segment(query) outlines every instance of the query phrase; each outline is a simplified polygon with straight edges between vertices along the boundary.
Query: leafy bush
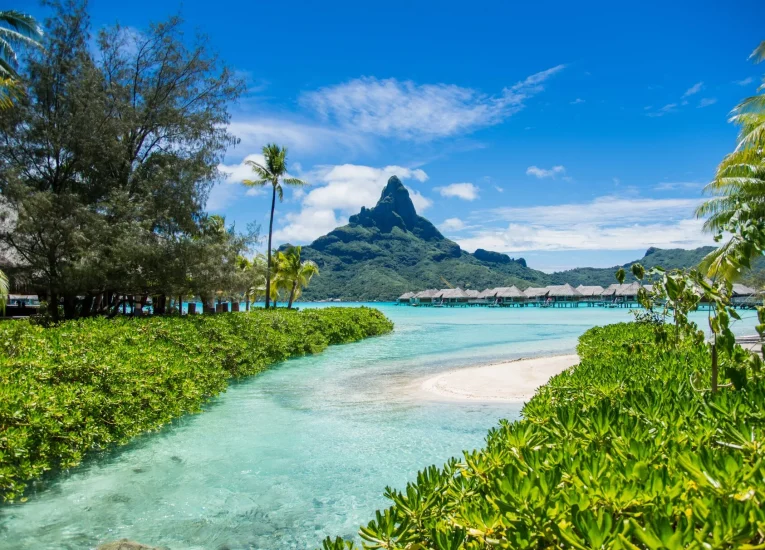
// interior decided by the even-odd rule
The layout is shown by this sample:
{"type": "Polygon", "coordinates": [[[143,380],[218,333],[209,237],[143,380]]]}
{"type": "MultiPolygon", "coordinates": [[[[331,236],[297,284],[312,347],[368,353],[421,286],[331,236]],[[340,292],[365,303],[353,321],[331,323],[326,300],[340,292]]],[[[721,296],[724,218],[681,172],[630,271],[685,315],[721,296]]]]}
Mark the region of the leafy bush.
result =
{"type": "Polygon", "coordinates": [[[67,322],[48,329],[24,321],[0,322],[0,494],[8,501],[22,495],[26,482],[54,468],[69,468],[79,463],[86,452],[122,443],[147,430],[153,430],[186,413],[199,411],[205,400],[225,390],[228,378],[252,375],[290,357],[321,352],[327,345],[351,342],[392,331],[392,324],[379,311],[367,308],[329,308],[300,311],[258,310],[248,314],[107,320],[100,318],[67,322]]]}
{"type": "MultiPolygon", "coordinates": [[[[631,323],[591,329],[579,340],[580,365],[553,378],[523,409],[523,420],[503,423],[489,433],[485,449],[464,454],[463,460],[452,460],[441,469],[428,467],[402,492],[386,489],[393,506],[377,515],[360,533],[367,548],[414,549],[554,548],[764,548],[765,539],[765,381],[757,372],[742,391],[725,388],[715,394],[695,390],[691,378],[708,387],[709,348],[684,340],[675,351],[656,345],[650,325],[631,323]]],[[[356,547],[350,542],[326,539],[323,548],[334,550],[356,547]]]]}

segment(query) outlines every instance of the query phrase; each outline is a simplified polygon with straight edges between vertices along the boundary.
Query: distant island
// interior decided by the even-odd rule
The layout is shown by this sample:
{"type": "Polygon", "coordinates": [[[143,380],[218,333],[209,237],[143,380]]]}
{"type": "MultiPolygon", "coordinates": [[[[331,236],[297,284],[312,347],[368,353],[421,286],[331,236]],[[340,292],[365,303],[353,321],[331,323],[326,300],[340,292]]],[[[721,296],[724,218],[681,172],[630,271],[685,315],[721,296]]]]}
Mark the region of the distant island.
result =
{"type": "MultiPolygon", "coordinates": [[[[506,254],[480,249],[472,253],[462,250],[458,244],[444,237],[430,221],[418,215],[407,190],[397,176],[389,179],[376,206],[370,209],[363,207],[358,214],[351,216],[347,225],[339,227],[302,248],[303,259],[316,261],[321,271],[321,276],[314,278],[303,296],[304,300],[390,301],[408,291],[442,287],[450,285],[467,289],[479,289],[514,285],[520,288],[562,284],[607,286],[615,282],[614,274],[617,269],[640,261],[647,269],[658,265],[668,269],[693,267],[715,247],[702,247],[690,250],[649,248],[643,258],[619,266],[600,268],[583,267],[550,274],[528,267],[525,258],[512,258],[506,254]]],[[[761,260],[748,278],[761,277],[764,270],[761,260]]]]}

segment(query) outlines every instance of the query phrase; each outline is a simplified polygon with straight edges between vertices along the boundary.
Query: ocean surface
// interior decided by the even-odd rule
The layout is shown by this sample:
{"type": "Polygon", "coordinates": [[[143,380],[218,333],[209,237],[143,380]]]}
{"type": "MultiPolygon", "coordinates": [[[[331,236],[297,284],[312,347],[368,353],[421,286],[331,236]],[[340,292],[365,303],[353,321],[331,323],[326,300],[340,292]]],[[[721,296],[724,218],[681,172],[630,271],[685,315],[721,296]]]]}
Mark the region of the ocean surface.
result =
{"type": "MultiPolygon", "coordinates": [[[[207,403],[203,414],[185,416],[159,432],[140,437],[131,444],[86,460],[81,466],[38,483],[28,502],[0,507],[0,549],[85,549],[123,537],[172,550],[315,549],[327,535],[356,536],[359,525],[370,520],[375,510],[389,505],[382,495],[385,487],[403,488],[423,468],[483,445],[486,432],[502,418],[518,419],[520,404],[438,402],[420,392],[421,381],[447,369],[524,357],[572,352],[578,336],[591,326],[630,320],[628,310],[591,308],[561,309],[416,308],[373,303],[397,324],[392,334],[349,345],[331,347],[320,355],[287,361],[259,375],[231,385],[227,392],[207,403]]],[[[737,334],[754,334],[754,312],[742,312],[745,319],[734,327],[737,334]]],[[[693,319],[706,328],[706,314],[698,313],[693,319]]]]}

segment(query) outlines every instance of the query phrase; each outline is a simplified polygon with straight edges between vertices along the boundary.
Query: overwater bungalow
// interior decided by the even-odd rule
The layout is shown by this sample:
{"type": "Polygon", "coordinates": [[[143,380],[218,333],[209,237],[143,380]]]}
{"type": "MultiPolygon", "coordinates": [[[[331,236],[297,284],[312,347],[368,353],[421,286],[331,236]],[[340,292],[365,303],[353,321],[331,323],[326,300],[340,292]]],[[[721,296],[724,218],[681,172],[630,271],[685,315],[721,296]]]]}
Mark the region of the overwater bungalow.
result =
{"type": "Polygon", "coordinates": [[[752,306],[752,307],[761,301],[762,291],[759,292],[754,289],[742,284],[732,284],[732,296],[731,301],[734,306],[752,306]]]}
{"type": "Polygon", "coordinates": [[[579,285],[576,289],[581,295],[580,302],[586,303],[590,307],[602,301],[602,294],[604,290],[603,286],[595,285],[590,286],[584,285],[579,285]]]}
{"type": "Polygon", "coordinates": [[[527,303],[532,304],[542,304],[546,302],[547,296],[549,289],[545,287],[544,288],[534,287],[529,287],[522,292],[526,298],[527,303]]]}
{"type": "Polygon", "coordinates": [[[441,291],[434,289],[429,289],[414,294],[414,296],[410,300],[411,305],[428,305],[428,306],[433,304],[435,295],[441,291]]]}
{"type": "Polygon", "coordinates": [[[507,306],[516,306],[525,304],[527,296],[514,285],[510,287],[500,287],[495,290],[496,303],[507,306]]]}
{"type": "Polygon", "coordinates": [[[448,289],[444,289],[437,291],[433,298],[435,302],[444,305],[467,305],[471,297],[466,291],[459,288],[448,289]]]}
{"type": "Polygon", "coordinates": [[[415,293],[413,292],[407,292],[398,297],[397,302],[399,304],[409,304],[412,299],[415,295],[415,293]]]}
{"type": "Polygon", "coordinates": [[[565,284],[563,285],[553,285],[546,287],[548,291],[546,304],[550,305],[554,305],[558,307],[577,307],[579,302],[582,297],[581,293],[569,284],[565,284]]]}

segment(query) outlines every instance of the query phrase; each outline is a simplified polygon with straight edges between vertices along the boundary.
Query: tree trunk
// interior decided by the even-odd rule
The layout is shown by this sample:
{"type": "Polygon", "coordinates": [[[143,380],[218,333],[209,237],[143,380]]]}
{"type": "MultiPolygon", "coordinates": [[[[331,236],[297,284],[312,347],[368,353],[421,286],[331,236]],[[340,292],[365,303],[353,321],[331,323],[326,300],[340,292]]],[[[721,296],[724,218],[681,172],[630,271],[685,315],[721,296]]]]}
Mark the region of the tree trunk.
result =
{"type": "Polygon", "coordinates": [[[297,281],[296,279],[293,283],[289,298],[288,309],[291,309],[293,304],[294,297],[296,290],[297,285],[297,281]]]}
{"type": "Polygon", "coordinates": [[[250,310],[250,297],[249,293],[247,293],[246,298],[246,312],[249,312],[250,310]]]}
{"type": "Polygon", "coordinates": [[[179,294],[178,299],[178,304],[179,316],[183,315],[182,314],[183,304],[182,295],[179,294]]]}
{"type": "Polygon", "coordinates": [[[157,303],[153,303],[153,314],[158,315],[164,315],[166,312],[166,304],[167,300],[165,294],[160,294],[156,296],[155,295],[154,299],[157,303]]]}
{"type": "Polygon", "coordinates": [[[711,353],[712,351],[712,361],[711,384],[711,389],[712,393],[716,393],[718,390],[718,357],[716,345],[716,342],[712,344],[711,353]]]}
{"type": "Polygon", "coordinates": [[[59,321],[59,313],[58,309],[59,301],[58,295],[51,289],[48,298],[49,298],[48,305],[48,311],[53,321],[59,321]]]}
{"type": "Polygon", "coordinates": [[[266,290],[265,305],[265,309],[269,309],[270,302],[271,278],[271,263],[272,251],[271,253],[272,242],[273,222],[275,209],[276,189],[276,185],[272,183],[272,202],[270,215],[269,232],[268,242],[267,261],[266,290]]]}
{"type": "Polygon", "coordinates": [[[64,315],[67,320],[76,318],[76,297],[65,293],[64,298],[64,315]]]}

